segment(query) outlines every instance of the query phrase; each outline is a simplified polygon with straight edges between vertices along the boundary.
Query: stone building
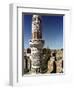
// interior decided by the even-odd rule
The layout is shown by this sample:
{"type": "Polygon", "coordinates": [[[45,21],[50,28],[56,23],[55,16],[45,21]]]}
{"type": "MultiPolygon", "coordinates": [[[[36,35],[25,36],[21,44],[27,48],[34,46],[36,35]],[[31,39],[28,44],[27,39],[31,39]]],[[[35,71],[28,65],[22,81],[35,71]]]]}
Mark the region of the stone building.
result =
{"type": "Polygon", "coordinates": [[[56,52],[56,64],[57,68],[56,66],[56,72],[58,73],[59,72],[63,72],[63,49],[58,49],[56,52]]]}
{"type": "Polygon", "coordinates": [[[48,72],[52,73],[56,73],[56,65],[55,61],[56,59],[55,55],[56,55],[54,51],[52,49],[51,53],[50,58],[48,62],[48,72]]]}
{"type": "Polygon", "coordinates": [[[63,60],[54,61],[56,62],[56,73],[63,73],[63,69],[62,64],[63,64],[63,60]]]}
{"type": "Polygon", "coordinates": [[[63,73],[63,50],[59,49],[60,50],[50,50],[52,51],[51,54],[50,58],[48,62],[48,72],[51,73],[63,73]]]}
{"type": "Polygon", "coordinates": [[[30,71],[31,69],[31,61],[30,57],[31,53],[31,49],[29,48],[25,49],[24,50],[24,73],[26,73],[30,71]]]}
{"type": "Polygon", "coordinates": [[[63,49],[53,50],[51,50],[47,48],[43,48],[44,44],[44,42],[46,41],[42,40],[42,30],[41,23],[42,25],[41,16],[39,15],[33,15],[32,18],[32,38],[29,42],[30,48],[25,49],[24,52],[24,73],[59,73],[63,72],[63,49]]]}

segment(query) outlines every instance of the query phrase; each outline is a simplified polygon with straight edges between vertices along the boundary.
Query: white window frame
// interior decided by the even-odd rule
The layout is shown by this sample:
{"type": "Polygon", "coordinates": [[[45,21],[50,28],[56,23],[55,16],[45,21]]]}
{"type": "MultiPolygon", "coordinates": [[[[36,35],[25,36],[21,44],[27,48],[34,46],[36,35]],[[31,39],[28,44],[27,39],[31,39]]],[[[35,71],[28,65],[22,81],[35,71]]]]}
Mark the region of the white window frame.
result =
{"type": "Polygon", "coordinates": [[[36,6],[32,5],[29,6],[25,4],[11,4],[10,7],[10,79],[9,77],[10,81],[10,85],[21,85],[34,84],[38,84],[39,81],[39,85],[41,83],[47,83],[45,82],[54,83],[52,82],[56,83],[56,81],[60,83],[61,82],[68,81],[70,76],[70,71],[69,73],[68,69],[70,70],[68,65],[70,64],[69,56],[66,55],[70,54],[67,52],[69,52],[68,47],[69,49],[70,37],[70,13],[71,15],[70,10],[70,8],[59,7],[55,6],[56,7],[52,6],[45,6],[47,7],[43,6],[45,7],[40,6],[42,7],[35,5],[36,6]],[[38,75],[22,76],[22,12],[27,13],[37,13],[52,14],[63,14],[64,16],[64,21],[63,23],[64,27],[63,34],[63,38],[64,54],[64,61],[65,65],[64,69],[65,67],[64,74],[62,75],[58,75],[56,74],[54,78],[54,75],[38,75]]]}

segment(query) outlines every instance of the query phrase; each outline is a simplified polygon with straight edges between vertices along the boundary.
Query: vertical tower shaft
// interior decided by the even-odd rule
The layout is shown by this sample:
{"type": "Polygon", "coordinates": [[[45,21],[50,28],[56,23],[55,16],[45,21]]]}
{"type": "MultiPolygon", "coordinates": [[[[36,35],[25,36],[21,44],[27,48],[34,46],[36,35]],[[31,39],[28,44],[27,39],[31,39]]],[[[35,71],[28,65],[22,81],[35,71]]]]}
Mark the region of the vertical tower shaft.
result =
{"type": "Polygon", "coordinates": [[[39,74],[40,70],[40,61],[42,60],[41,56],[42,50],[44,44],[44,40],[42,40],[42,35],[41,22],[41,16],[37,15],[33,15],[32,20],[32,39],[30,40],[31,54],[31,65],[32,63],[31,67],[32,71],[36,73],[38,72],[39,74]]]}
{"type": "Polygon", "coordinates": [[[41,39],[42,38],[41,25],[41,17],[38,15],[33,15],[32,20],[32,39],[41,39]]]}

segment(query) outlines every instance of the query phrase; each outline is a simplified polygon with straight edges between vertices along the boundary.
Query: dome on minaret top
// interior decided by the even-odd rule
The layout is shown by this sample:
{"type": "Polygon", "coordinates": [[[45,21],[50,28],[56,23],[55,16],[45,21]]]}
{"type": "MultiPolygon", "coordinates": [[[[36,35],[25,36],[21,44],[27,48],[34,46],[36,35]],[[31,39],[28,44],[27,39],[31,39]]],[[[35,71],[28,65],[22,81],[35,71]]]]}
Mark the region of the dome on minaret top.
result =
{"type": "Polygon", "coordinates": [[[34,21],[37,22],[41,22],[41,16],[39,15],[33,15],[32,19],[33,21],[34,23],[34,21]]]}
{"type": "Polygon", "coordinates": [[[41,18],[41,16],[39,15],[33,15],[33,18],[41,18]]]}

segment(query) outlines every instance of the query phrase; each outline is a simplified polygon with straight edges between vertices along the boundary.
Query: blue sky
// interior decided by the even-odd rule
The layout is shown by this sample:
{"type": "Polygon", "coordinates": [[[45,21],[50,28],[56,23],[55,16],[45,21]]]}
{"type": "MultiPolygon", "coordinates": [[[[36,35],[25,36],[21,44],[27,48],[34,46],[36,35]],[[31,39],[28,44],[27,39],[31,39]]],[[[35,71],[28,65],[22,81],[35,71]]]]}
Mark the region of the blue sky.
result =
{"type": "MultiPolygon", "coordinates": [[[[47,49],[47,47],[51,49],[56,49],[63,48],[63,16],[54,16],[50,15],[52,16],[41,15],[42,21],[42,39],[46,40],[45,41],[45,43],[44,47],[46,47],[47,49]]],[[[24,23],[23,21],[24,24],[23,26],[24,34],[24,48],[26,48],[30,47],[29,42],[29,41],[31,38],[32,32],[31,34],[31,30],[32,26],[31,28],[32,19],[32,15],[27,15],[27,14],[23,16],[24,21],[23,19],[24,23]]]]}

